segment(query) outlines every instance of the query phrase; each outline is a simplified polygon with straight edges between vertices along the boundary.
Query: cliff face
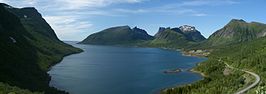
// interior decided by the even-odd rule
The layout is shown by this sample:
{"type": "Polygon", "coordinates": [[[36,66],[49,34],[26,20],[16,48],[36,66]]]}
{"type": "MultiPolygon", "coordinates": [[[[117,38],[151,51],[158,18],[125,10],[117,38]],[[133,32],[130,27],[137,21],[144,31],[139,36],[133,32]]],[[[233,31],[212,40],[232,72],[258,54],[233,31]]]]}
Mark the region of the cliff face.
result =
{"type": "Polygon", "coordinates": [[[0,82],[2,82],[10,85],[15,86],[33,91],[37,91],[44,92],[48,94],[57,94],[57,93],[61,94],[66,92],[59,91],[54,88],[49,87],[50,76],[46,73],[49,67],[61,60],[63,56],[74,53],[81,52],[81,50],[73,47],[64,43],[59,40],[52,29],[49,25],[41,16],[36,9],[32,8],[24,8],[20,9],[12,7],[8,5],[1,3],[0,6],[0,43],[1,41],[0,48],[0,82]]]}

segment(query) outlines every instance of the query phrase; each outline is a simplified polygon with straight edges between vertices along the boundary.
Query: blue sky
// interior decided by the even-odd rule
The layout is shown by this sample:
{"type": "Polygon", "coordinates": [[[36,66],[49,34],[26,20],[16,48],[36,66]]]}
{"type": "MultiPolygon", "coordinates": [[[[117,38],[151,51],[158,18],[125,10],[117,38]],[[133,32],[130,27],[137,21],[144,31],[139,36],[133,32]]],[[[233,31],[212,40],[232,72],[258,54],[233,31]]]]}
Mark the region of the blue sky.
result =
{"type": "Polygon", "coordinates": [[[206,37],[207,37],[217,30],[221,28],[226,24],[232,19],[243,19],[248,22],[254,21],[259,22],[266,23],[266,0],[0,0],[0,1],[11,5],[15,7],[36,7],[43,16],[56,32],[58,36],[61,40],[74,40],[79,41],[85,38],[90,34],[97,32],[106,28],[115,26],[128,25],[132,27],[136,26],[145,29],[149,34],[153,35],[157,32],[159,27],[178,27],[181,25],[190,25],[194,26],[206,37]]]}

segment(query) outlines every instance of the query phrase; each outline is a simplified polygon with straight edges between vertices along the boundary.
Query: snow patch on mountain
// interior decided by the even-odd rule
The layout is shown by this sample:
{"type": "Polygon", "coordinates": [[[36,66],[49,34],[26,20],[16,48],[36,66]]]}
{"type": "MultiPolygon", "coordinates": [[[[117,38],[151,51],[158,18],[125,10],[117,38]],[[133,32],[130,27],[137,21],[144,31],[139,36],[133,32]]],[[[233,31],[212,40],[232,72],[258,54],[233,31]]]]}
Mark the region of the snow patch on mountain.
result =
{"type": "Polygon", "coordinates": [[[196,31],[196,28],[194,26],[184,25],[182,26],[180,26],[179,29],[184,32],[187,32],[196,31]]]}

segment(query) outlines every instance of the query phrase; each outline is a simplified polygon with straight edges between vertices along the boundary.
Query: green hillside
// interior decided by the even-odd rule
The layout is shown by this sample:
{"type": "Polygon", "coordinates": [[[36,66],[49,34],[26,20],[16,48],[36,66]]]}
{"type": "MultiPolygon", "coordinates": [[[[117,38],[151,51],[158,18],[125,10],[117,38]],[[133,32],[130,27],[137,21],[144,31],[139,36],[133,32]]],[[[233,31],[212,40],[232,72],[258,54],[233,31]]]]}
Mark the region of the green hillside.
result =
{"type": "Polygon", "coordinates": [[[132,29],[128,26],[119,26],[115,27],[109,28],[99,32],[93,34],[89,36],[81,42],[79,43],[84,44],[90,44],[107,45],[132,45],[145,41],[153,39],[153,37],[149,35],[148,35],[146,31],[138,28],[136,27],[132,29]]]}
{"type": "Polygon", "coordinates": [[[241,42],[250,41],[254,39],[256,39],[262,37],[266,35],[266,24],[259,23],[257,22],[253,22],[249,23],[244,21],[244,20],[233,19],[225,26],[221,29],[217,31],[210,36],[206,42],[207,43],[202,45],[209,45],[209,47],[212,47],[224,45],[228,45],[237,43],[241,42]]]}
{"type": "Polygon", "coordinates": [[[205,40],[205,39],[201,34],[200,32],[195,29],[196,28],[191,26],[185,25],[178,28],[166,28],[160,27],[158,32],[155,35],[155,39],[147,43],[148,46],[154,47],[169,48],[173,48],[177,49],[187,48],[193,45],[197,44],[205,40]]]}
{"type": "Polygon", "coordinates": [[[81,50],[64,43],[58,39],[54,32],[37,11],[36,9],[32,8],[21,8],[23,9],[14,8],[8,5],[0,3],[0,8],[0,43],[1,41],[0,48],[0,58],[1,56],[0,63],[0,81],[11,86],[14,86],[32,91],[44,92],[46,94],[60,94],[65,93],[49,86],[50,77],[47,73],[48,69],[53,65],[59,62],[64,56],[75,53],[81,52],[81,50]],[[20,15],[24,15],[23,17],[20,15]]]}
{"type": "MultiPolygon", "coordinates": [[[[266,91],[266,83],[265,85],[266,77],[266,59],[264,58],[266,55],[266,37],[263,36],[265,25],[261,23],[247,23],[242,20],[236,20],[235,23],[233,19],[226,27],[234,27],[235,33],[231,34],[227,33],[218,35],[217,31],[214,37],[222,37],[222,38],[226,37],[231,40],[223,40],[226,43],[230,42],[230,44],[225,44],[228,46],[224,46],[217,48],[218,47],[213,48],[209,47],[215,50],[208,56],[208,60],[199,64],[194,70],[205,74],[204,80],[199,81],[195,83],[188,85],[181,86],[171,89],[167,89],[161,93],[168,94],[200,94],[223,94],[234,93],[242,88],[243,88],[252,83],[255,79],[254,77],[248,74],[239,71],[226,68],[225,62],[232,66],[237,68],[246,70],[251,71],[258,74],[262,78],[258,86],[247,92],[249,94],[255,94],[255,91],[266,91]]],[[[229,29],[224,29],[223,33],[224,32],[229,32],[233,30],[229,29]]],[[[215,40],[221,42],[222,40],[215,40]]],[[[209,38],[213,39],[214,36],[209,38]]],[[[225,45],[224,43],[219,45],[225,45]]]]}
{"type": "Polygon", "coordinates": [[[25,89],[21,89],[17,87],[13,86],[11,86],[7,84],[0,83],[0,94],[45,94],[42,92],[32,92],[30,91],[25,89]]]}
{"type": "Polygon", "coordinates": [[[175,31],[170,29],[166,29],[166,30],[157,33],[155,39],[151,41],[147,44],[148,46],[157,47],[173,48],[178,48],[183,47],[189,45],[189,42],[184,35],[179,33],[175,31]]]}

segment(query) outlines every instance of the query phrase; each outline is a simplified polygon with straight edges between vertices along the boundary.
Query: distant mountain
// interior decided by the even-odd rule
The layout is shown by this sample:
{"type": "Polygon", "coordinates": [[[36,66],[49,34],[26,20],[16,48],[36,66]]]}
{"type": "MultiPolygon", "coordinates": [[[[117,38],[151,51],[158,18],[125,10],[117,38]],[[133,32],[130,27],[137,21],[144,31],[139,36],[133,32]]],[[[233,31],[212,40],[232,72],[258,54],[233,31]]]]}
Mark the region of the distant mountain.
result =
{"type": "Polygon", "coordinates": [[[176,48],[181,48],[187,46],[191,46],[189,45],[194,44],[205,40],[205,39],[201,34],[195,27],[186,25],[184,25],[177,28],[173,28],[167,27],[169,28],[160,27],[158,32],[155,35],[155,39],[150,42],[149,45],[151,46],[155,46],[171,48],[173,47],[176,48]]]}
{"type": "Polygon", "coordinates": [[[106,45],[118,45],[129,44],[133,44],[153,39],[153,37],[149,35],[148,34],[145,30],[135,27],[131,29],[129,26],[119,26],[110,28],[104,30],[90,35],[85,39],[81,42],[79,43],[84,44],[89,44],[106,45]]]}
{"type": "Polygon", "coordinates": [[[207,43],[203,44],[206,45],[213,46],[226,45],[233,44],[241,42],[253,40],[258,38],[263,37],[266,35],[266,24],[256,22],[252,22],[250,23],[243,21],[245,20],[232,19],[230,22],[221,29],[212,34],[208,39],[207,43]]]}
{"type": "MultiPolygon", "coordinates": [[[[50,76],[47,73],[47,72],[51,66],[59,62],[63,57],[63,56],[79,52],[81,52],[81,50],[64,43],[58,39],[54,31],[49,25],[42,17],[40,13],[34,8],[15,8],[6,4],[0,3],[0,48],[0,82],[2,82],[6,85],[0,85],[0,88],[10,88],[10,86],[14,86],[32,91],[43,92],[46,94],[63,94],[67,92],[57,90],[57,89],[49,87],[50,76]]],[[[9,92],[4,90],[3,92],[9,92]]],[[[24,92],[23,90],[20,92],[24,92]]]]}
{"type": "Polygon", "coordinates": [[[202,41],[206,39],[194,26],[184,25],[182,26],[179,27],[179,28],[186,37],[188,40],[198,42],[202,41]]]}

